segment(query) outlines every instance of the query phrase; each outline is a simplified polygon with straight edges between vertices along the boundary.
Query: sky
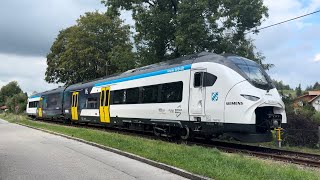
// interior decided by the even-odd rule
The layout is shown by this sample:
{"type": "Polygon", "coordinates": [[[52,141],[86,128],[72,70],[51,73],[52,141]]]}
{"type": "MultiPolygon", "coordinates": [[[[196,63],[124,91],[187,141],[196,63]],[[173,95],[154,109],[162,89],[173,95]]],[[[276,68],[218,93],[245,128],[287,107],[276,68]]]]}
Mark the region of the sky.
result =
{"type": "MultiPolygon", "coordinates": [[[[0,87],[11,81],[16,80],[24,91],[30,94],[35,91],[40,92],[57,87],[57,84],[49,84],[44,81],[46,66],[46,56],[49,52],[51,46],[57,36],[59,31],[75,24],[77,19],[86,12],[98,10],[105,11],[106,9],[100,2],[100,0],[40,0],[2,0],[0,8],[0,87]]],[[[266,58],[265,62],[274,64],[276,66],[267,73],[274,79],[281,80],[295,88],[300,82],[303,88],[320,80],[320,13],[318,13],[298,20],[263,30],[257,34],[247,34],[253,39],[258,51],[261,51],[266,58]]],[[[261,26],[262,27],[288,19],[320,9],[320,0],[264,0],[264,4],[269,7],[269,18],[264,21],[261,26]]],[[[122,16],[126,23],[133,24],[129,13],[123,13],[122,16]]]]}

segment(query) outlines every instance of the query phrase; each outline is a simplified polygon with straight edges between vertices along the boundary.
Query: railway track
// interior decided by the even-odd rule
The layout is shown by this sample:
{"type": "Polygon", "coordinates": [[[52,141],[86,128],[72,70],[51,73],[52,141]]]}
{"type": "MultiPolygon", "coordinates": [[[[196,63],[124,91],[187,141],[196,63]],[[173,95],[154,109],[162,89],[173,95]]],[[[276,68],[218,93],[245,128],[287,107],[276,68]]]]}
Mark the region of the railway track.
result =
{"type": "MultiPolygon", "coordinates": [[[[266,147],[256,146],[244,144],[228,142],[225,141],[213,140],[210,141],[202,139],[197,139],[190,141],[178,141],[170,139],[171,143],[179,143],[189,145],[195,145],[210,148],[216,148],[223,151],[230,153],[241,153],[246,154],[265,159],[270,159],[275,160],[307,166],[320,168],[320,155],[293,151],[272,148],[266,147]]],[[[143,132],[124,129],[119,130],[115,128],[106,128],[102,126],[90,125],[83,126],[85,125],[75,124],[71,125],[62,123],[57,121],[52,121],[36,120],[42,122],[67,126],[79,127],[83,128],[87,128],[109,132],[119,133],[121,134],[140,137],[151,139],[163,140],[168,141],[167,137],[161,138],[157,137],[150,132],[143,132]]]]}
{"type": "Polygon", "coordinates": [[[243,144],[233,143],[222,141],[218,141],[214,140],[209,143],[208,142],[202,143],[195,143],[191,142],[190,144],[193,144],[206,147],[216,148],[223,151],[231,153],[242,153],[265,159],[269,159],[281,161],[301,165],[320,168],[320,155],[300,152],[292,151],[285,150],[272,148],[257,146],[243,144]]]}

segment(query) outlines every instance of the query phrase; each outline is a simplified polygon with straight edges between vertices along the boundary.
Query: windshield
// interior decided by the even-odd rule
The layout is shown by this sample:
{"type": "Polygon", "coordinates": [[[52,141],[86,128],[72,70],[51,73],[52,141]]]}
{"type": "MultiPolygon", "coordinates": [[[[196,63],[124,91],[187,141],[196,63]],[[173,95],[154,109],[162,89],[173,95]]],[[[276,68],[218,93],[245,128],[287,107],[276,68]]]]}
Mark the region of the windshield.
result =
{"type": "Polygon", "coordinates": [[[255,66],[243,65],[238,65],[238,66],[250,79],[252,81],[259,84],[266,85],[268,84],[268,82],[266,78],[259,67],[255,66]]]}
{"type": "Polygon", "coordinates": [[[270,79],[260,65],[253,61],[242,57],[236,56],[229,56],[228,59],[230,59],[240,70],[246,77],[246,79],[247,79],[256,86],[260,88],[267,89],[271,88],[271,86],[273,86],[270,79]]]}

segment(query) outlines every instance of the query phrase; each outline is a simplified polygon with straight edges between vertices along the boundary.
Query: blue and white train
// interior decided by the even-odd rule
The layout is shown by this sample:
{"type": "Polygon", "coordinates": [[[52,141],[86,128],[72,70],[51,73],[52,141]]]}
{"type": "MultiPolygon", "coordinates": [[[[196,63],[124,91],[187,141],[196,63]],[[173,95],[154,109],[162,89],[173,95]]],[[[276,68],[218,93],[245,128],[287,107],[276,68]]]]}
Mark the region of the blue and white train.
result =
{"type": "MultiPolygon", "coordinates": [[[[103,78],[90,82],[76,84],[41,93],[36,114],[37,118],[41,118],[49,120],[59,119],[67,122],[80,123],[100,124],[110,127],[116,127],[144,131],[153,131],[156,135],[171,136],[180,136],[183,140],[194,136],[215,137],[226,134],[242,141],[249,141],[254,142],[271,140],[271,129],[287,122],[284,104],[266,72],[254,61],[235,55],[220,55],[212,53],[200,53],[135,69],[122,73],[103,78]]],[[[30,97],[29,102],[34,98],[30,97]]]]}
{"type": "Polygon", "coordinates": [[[29,116],[35,118],[37,113],[37,110],[41,95],[40,93],[36,94],[35,94],[29,97],[28,100],[27,105],[26,112],[28,115],[29,116]]]}

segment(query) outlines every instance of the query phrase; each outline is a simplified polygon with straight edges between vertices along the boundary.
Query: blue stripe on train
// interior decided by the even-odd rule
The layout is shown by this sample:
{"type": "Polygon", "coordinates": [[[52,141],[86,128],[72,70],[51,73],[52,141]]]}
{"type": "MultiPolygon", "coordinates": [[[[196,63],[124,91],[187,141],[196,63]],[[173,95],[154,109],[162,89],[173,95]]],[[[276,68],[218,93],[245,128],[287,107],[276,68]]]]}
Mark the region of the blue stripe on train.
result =
{"type": "Polygon", "coordinates": [[[29,99],[36,98],[40,98],[40,96],[36,96],[32,95],[34,96],[29,97],[29,99]]]}
{"type": "Polygon", "coordinates": [[[163,70],[152,72],[147,73],[133,76],[117,79],[109,81],[98,83],[94,85],[94,87],[98,87],[112,84],[122,82],[138,79],[149,77],[166,74],[176,72],[187,70],[191,69],[191,64],[187,64],[189,65],[180,66],[163,70]]]}

